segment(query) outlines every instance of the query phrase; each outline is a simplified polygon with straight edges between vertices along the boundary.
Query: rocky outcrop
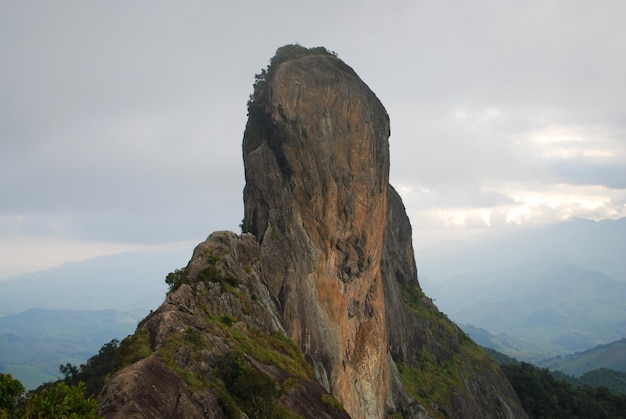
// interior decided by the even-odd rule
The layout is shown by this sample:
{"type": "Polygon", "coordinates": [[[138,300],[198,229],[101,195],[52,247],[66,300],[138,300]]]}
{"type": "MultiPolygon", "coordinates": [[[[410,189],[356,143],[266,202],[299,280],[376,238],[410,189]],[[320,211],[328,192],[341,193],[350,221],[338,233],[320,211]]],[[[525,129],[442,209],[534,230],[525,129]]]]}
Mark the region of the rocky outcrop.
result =
{"type": "Polygon", "coordinates": [[[100,411],[104,417],[153,417],[157,414],[190,417],[268,417],[291,411],[303,417],[383,418],[392,415],[417,418],[440,417],[525,418],[517,396],[498,367],[424,295],[419,286],[411,241],[411,227],[399,194],[388,184],[389,162],[389,117],[377,97],[349,66],[323,48],[308,50],[297,45],[280,48],[267,70],[257,76],[243,143],[245,175],[243,235],[226,232],[215,233],[197,247],[188,266],[167,276],[171,289],[163,305],[140,324],[136,333],[122,344],[121,370],[112,377],[101,398],[100,411]]]}
{"type": "Polygon", "coordinates": [[[312,363],[318,379],[328,391],[340,398],[348,411],[358,417],[383,417],[389,388],[383,290],[380,269],[387,194],[389,163],[388,143],[389,125],[387,114],[379,100],[348,66],[334,56],[312,55],[280,64],[269,81],[263,124],[270,126],[266,131],[249,124],[244,137],[244,163],[246,171],[246,186],[244,192],[245,226],[261,243],[261,262],[272,296],[278,300],[285,331],[298,343],[312,363]]]}
{"type": "Polygon", "coordinates": [[[120,360],[123,367],[111,378],[100,397],[99,414],[107,418],[218,418],[241,417],[242,412],[251,417],[283,417],[286,412],[294,412],[304,418],[348,418],[346,413],[317,381],[298,347],[285,336],[275,303],[261,279],[260,247],[251,234],[240,235],[230,232],[217,232],[197,246],[187,267],[171,275],[177,276],[171,283],[172,288],[163,304],[140,323],[135,334],[122,342],[120,360]]]}

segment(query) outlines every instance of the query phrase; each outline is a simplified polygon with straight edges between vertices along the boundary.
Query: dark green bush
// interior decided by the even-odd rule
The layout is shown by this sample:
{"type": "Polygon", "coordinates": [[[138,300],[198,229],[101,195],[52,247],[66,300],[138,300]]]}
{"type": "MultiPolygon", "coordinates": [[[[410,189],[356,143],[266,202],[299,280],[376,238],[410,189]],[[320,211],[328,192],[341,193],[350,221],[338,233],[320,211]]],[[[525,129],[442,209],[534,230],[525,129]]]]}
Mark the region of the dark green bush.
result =
{"type": "Polygon", "coordinates": [[[149,333],[146,329],[136,330],[135,334],[127,337],[121,342],[119,349],[119,353],[116,364],[116,371],[124,367],[132,364],[151,355],[150,338],[149,333]]]}
{"type": "Polygon", "coordinates": [[[95,399],[91,397],[85,398],[84,394],[85,386],[82,382],[75,386],[68,385],[63,382],[58,383],[44,388],[40,393],[31,394],[24,402],[18,411],[18,417],[23,418],[57,418],[80,419],[97,419],[97,404],[95,399]]]}
{"type": "Polygon", "coordinates": [[[239,283],[237,278],[224,274],[222,270],[217,265],[221,257],[212,251],[207,251],[205,255],[207,266],[198,273],[198,280],[205,282],[212,282],[219,283],[223,287],[229,288],[236,287],[239,283]]]}
{"type": "Polygon", "coordinates": [[[166,277],[165,281],[169,288],[168,293],[176,290],[183,284],[189,284],[189,273],[188,268],[184,267],[186,268],[177,269],[173,272],[169,273],[166,277]]]}
{"type": "Polygon", "coordinates": [[[6,413],[7,415],[15,406],[19,397],[24,393],[25,389],[22,383],[18,380],[14,378],[9,374],[0,373],[0,414],[6,413]]]}
{"type": "Polygon", "coordinates": [[[77,367],[69,363],[59,366],[60,371],[64,376],[63,381],[69,385],[77,385],[81,382],[85,382],[85,396],[96,396],[100,391],[104,384],[106,376],[114,371],[117,364],[120,351],[119,341],[116,338],[111,341],[103,345],[97,354],[93,356],[84,364],[77,367]]]}
{"type": "Polygon", "coordinates": [[[622,418],[626,418],[626,395],[612,393],[605,387],[594,388],[587,386],[577,388],[562,380],[557,380],[548,369],[541,369],[525,362],[503,365],[502,368],[521,399],[523,407],[532,418],[565,418],[569,419],[622,418]]]}
{"type": "Polygon", "coordinates": [[[275,381],[266,374],[250,366],[247,361],[243,352],[238,350],[231,350],[223,355],[217,364],[216,369],[229,394],[239,407],[251,418],[262,418],[275,416],[271,413],[280,409],[274,399],[280,395],[275,381]]]}

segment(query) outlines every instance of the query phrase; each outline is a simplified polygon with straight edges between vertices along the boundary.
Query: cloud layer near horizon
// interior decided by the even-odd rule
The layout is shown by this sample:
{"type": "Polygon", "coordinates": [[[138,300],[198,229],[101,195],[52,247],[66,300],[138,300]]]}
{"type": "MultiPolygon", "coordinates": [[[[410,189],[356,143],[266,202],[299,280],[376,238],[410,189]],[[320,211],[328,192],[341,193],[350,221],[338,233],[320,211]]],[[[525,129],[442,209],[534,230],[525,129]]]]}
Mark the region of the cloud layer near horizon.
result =
{"type": "Polygon", "coordinates": [[[0,139],[0,244],[1,262],[0,277],[35,267],[32,243],[59,243],[48,248],[60,261],[76,259],[84,243],[105,243],[121,249],[200,240],[216,229],[237,229],[242,217],[243,166],[241,160],[241,141],[246,119],[246,103],[253,79],[280,45],[297,42],[307,46],[323,45],[339,54],[378,95],[391,116],[391,181],[401,193],[414,226],[416,246],[481,230],[555,222],[572,217],[615,218],[626,216],[626,135],[623,99],[626,95],[623,23],[626,7],[622,1],[493,1],[463,2],[403,1],[350,3],[325,0],[296,6],[289,2],[145,2],[13,2],[6,5],[0,19],[0,139]]]}

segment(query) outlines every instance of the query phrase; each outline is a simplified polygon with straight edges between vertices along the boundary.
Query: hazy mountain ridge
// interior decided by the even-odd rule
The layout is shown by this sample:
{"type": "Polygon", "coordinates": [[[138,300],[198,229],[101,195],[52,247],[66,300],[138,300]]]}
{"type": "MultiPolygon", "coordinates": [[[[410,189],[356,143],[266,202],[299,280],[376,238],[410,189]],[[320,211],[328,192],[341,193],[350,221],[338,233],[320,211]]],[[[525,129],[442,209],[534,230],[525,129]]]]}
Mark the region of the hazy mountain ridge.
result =
{"type": "Polygon", "coordinates": [[[580,267],[598,271],[611,278],[626,281],[626,261],[623,257],[623,238],[626,234],[626,218],[596,221],[581,219],[573,219],[542,227],[519,229],[512,228],[509,232],[497,234],[487,232],[465,240],[445,241],[420,249],[416,249],[416,258],[421,267],[420,271],[432,280],[438,282],[446,281],[458,273],[472,273],[490,271],[520,265],[525,265],[546,259],[558,260],[575,264],[580,267]],[[454,257],[455,264],[444,263],[448,257],[454,257]]]}
{"type": "Polygon", "coordinates": [[[598,221],[574,220],[527,232],[520,231],[502,236],[485,235],[468,241],[442,243],[431,248],[416,251],[417,258],[421,261],[421,279],[425,290],[437,300],[437,304],[455,321],[461,324],[471,324],[497,335],[505,334],[538,345],[539,349],[528,353],[512,352],[508,354],[535,361],[552,356],[569,354],[626,337],[626,308],[623,303],[626,299],[626,259],[619,256],[624,252],[621,242],[626,235],[626,219],[598,221]]]}
{"type": "Polygon", "coordinates": [[[114,339],[121,339],[134,332],[138,322],[147,314],[147,310],[138,310],[127,312],[113,310],[91,311],[80,311],[37,309],[31,309],[24,312],[0,317],[0,371],[10,373],[21,381],[29,389],[36,388],[44,382],[59,379],[59,365],[68,363],[79,365],[97,352],[102,345],[114,339]]]}
{"type": "Polygon", "coordinates": [[[529,362],[535,364],[545,359],[553,356],[552,352],[544,346],[536,344],[530,341],[505,333],[493,334],[486,330],[470,324],[458,324],[460,328],[472,338],[475,342],[483,347],[488,348],[509,357],[522,361],[529,362]]]}
{"type": "Polygon", "coordinates": [[[608,344],[600,345],[584,351],[548,359],[538,363],[538,365],[549,369],[562,371],[570,375],[579,376],[589,371],[601,368],[611,369],[623,372],[626,372],[626,337],[617,341],[608,344]]]}
{"type": "Polygon", "coordinates": [[[539,367],[547,368],[555,372],[560,372],[571,377],[571,382],[575,382],[575,378],[587,378],[580,381],[579,385],[592,384],[590,381],[600,375],[608,376],[613,371],[617,381],[622,380],[626,386],[626,380],[622,379],[626,376],[626,338],[603,345],[599,345],[584,351],[550,358],[534,360],[515,356],[515,352],[527,357],[530,348],[534,348],[534,344],[504,334],[494,335],[483,329],[478,328],[472,325],[459,325],[467,334],[482,347],[487,348],[500,364],[523,361],[531,363],[539,367]],[[600,374],[599,370],[608,370],[608,373],[600,374]]]}
{"type": "Polygon", "coordinates": [[[162,280],[174,267],[183,265],[188,257],[187,252],[177,248],[144,252],[126,252],[114,255],[99,257],[79,262],[68,263],[49,269],[15,276],[0,281],[0,316],[24,311],[33,308],[72,310],[101,310],[110,309],[125,310],[138,308],[147,310],[159,305],[167,288],[162,280]]]}

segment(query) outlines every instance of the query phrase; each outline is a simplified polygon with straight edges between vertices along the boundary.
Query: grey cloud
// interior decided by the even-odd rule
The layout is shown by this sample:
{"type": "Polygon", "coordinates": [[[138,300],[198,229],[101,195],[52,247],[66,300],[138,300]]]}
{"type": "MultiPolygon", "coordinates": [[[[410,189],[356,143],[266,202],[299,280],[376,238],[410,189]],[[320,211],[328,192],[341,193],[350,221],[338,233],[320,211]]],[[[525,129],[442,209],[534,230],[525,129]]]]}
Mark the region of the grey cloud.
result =
{"type": "Polygon", "coordinates": [[[457,184],[442,186],[430,191],[411,191],[410,194],[406,194],[405,199],[410,202],[418,202],[421,207],[426,208],[464,207],[467,208],[486,208],[513,203],[513,200],[508,196],[502,193],[481,188],[480,185],[464,185],[460,187],[457,184]]]}
{"type": "Polygon", "coordinates": [[[241,143],[246,117],[245,103],[252,88],[253,75],[261,70],[278,46],[296,41],[308,46],[323,45],[337,52],[379,96],[391,115],[392,182],[433,190],[416,200],[407,196],[413,211],[432,206],[485,206],[506,203],[507,197],[480,189],[487,181],[548,182],[557,180],[623,186],[624,173],[619,166],[559,166],[520,151],[513,141],[550,124],[582,124],[602,127],[606,134],[625,144],[623,110],[626,39],[621,32],[626,4],[611,0],[592,4],[586,1],[546,2],[483,1],[460,3],[410,1],[364,2],[358,7],[328,0],[301,5],[275,0],[268,3],[191,1],[182,6],[166,2],[12,2],[5,5],[0,22],[0,194],[5,197],[0,204],[0,230],[9,234],[47,232],[94,240],[153,242],[201,237],[218,228],[236,229],[242,214],[243,167],[241,161],[241,143]],[[480,114],[490,107],[502,110],[501,118],[481,123],[480,114]],[[470,117],[467,121],[454,120],[455,109],[464,109],[470,117]],[[10,221],[15,214],[26,215],[22,224],[10,221]]]}
{"type": "Polygon", "coordinates": [[[579,159],[560,161],[551,165],[556,178],[562,182],[566,183],[582,185],[602,185],[609,188],[620,189],[626,189],[626,162],[603,163],[595,162],[591,162],[579,159]]]}

